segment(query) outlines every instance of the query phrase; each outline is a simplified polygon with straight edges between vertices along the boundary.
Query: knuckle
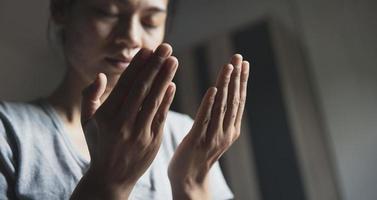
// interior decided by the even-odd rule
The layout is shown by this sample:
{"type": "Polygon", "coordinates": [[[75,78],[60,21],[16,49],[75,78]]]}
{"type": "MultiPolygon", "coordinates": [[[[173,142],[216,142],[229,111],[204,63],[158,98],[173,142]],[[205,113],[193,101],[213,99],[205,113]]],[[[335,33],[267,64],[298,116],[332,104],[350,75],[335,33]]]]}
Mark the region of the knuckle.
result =
{"type": "Polygon", "coordinates": [[[225,105],[219,104],[218,103],[215,107],[215,110],[219,112],[217,113],[225,113],[227,108],[226,103],[225,105]]]}
{"type": "Polygon", "coordinates": [[[114,116],[114,114],[109,111],[108,105],[103,105],[99,107],[95,114],[98,118],[98,120],[105,121],[109,120],[107,119],[112,119],[114,116]]]}
{"type": "Polygon", "coordinates": [[[225,113],[227,109],[227,105],[224,105],[220,107],[220,112],[224,114],[225,113]]]}
{"type": "Polygon", "coordinates": [[[153,99],[152,108],[154,109],[158,109],[161,103],[161,99],[157,98],[154,100],[153,99]]]}
{"type": "Polygon", "coordinates": [[[193,145],[193,147],[198,149],[204,147],[206,147],[207,143],[206,138],[203,136],[198,137],[200,138],[196,138],[193,140],[191,140],[191,142],[193,145]]]}
{"type": "Polygon", "coordinates": [[[166,79],[168,80],[172,80],[173,79],[175,75],[173,71],[172,71],[168,73],[167,72],[166,79]]]}
{"type": "Polygon", "coordinates": [[[202,125],[206,125],[209,124],[210,118],[211,117],[206,116],[208,117],[204,118],[203,122],[202,120],[202,125]]]}
{"type": "Polygon", "coordinates": [[[108,116],[108,115],[103,113],[101,114],[98,113],[98,115],[96,115],[95,119],[97,123],[100,127],[102,127],[106,129],[112,130],[112,129],[116,123],[115,122],[112,117],[108,116]]]}
{"type": "Polygon", "coordinates": [[[224,82],[225,85],[228,85],[230,83],[231,77],[229,74],[225,79],[224,82]]]}
{"type": "Polygon", "coordinates": [[[156,125],[158,126],[162,125],[165,119],[166,115],[165,113],[160,113],[156,115],[156,125]]]}
{"type": "Polygon", "coordinates": [[[164,123],[166,116],[166,114],[164,113],[159,113],[155,115],[154,120],[152,126],[153,130],[158,131],[160,128],[164,123]]]}
{"type": "Polygon", "coordinates": [[[240,102],[240,98],[236,97],[234,97],[232,101],[232,105],[234,106],[238,106],[240,102]]]}
{"type": "Polygon", "coordinates": [[[136,87],[136,93],[137,95],[141,95],[146,94],[148,90],[148,86],[147,83],[143,82],[141,82],[137,84],[136,87]]]}
{"type": "Polygon", "coordinates": [[[244,105],[246,102],[246,95],[242,95],[240,99],[239,98],[239,103],[240,105],[244,105]]]}
{"type": "Polygon", "coordinates": [[[246,74],[242,74],[240,82],[242,84],[246,84],[247,82],[247,74],[245,75],[246,74]]]}
{"type": "Polygon", "coordinates": [[[143,110],[151,111],[153,110],[157,110],[159,107],[161,103],[161,100],[159,99],[152,99],[154,100],[147,101],[143,106],[143,110]]]}
{"type": "Polygon", "coordinates": [[[139,148],[144,149],[148,147],[150,145],[151,141],[150,137],[145,136],[143,137],[138,137],[135,142],[134,144],[139,148]]]}
{"type": "Polygon", "coordinates": [[[221,148],[224,149],[228,148],[233,142],[232,138],[228,137],[226,138],[224,138],[221,143],[221,148]]]}
{"type": "Polygon", "coordinates": [[[215,139],[211,139],[213,140],[208,141],[208,148],[211,150],[217,149],[218,147],[218,141],[215,139]]]}
{"type": "Polygon", "coordinates": [[[247,82],[247,78],[249,73],[248,72],[243,70],[241,74],[241,82],[247,82]]]}
{"type": "Polygon", "coordinates": [[[153,69],[155,69],[155,70],[160,68],[163,63],[164,62],[166,58],[158,56],[154,56],[151,64],[153,65],[153,69]]]}

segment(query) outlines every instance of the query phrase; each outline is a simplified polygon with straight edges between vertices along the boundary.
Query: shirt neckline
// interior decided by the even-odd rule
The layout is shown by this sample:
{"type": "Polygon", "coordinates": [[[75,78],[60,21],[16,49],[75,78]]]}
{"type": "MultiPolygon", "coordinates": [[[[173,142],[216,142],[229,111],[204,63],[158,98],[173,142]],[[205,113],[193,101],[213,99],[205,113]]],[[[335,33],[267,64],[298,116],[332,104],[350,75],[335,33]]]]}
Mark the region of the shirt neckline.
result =
{"type": "Polygon", "coordinates": [[[73,157],[78,163],[83,170],[86,170],[89,165],[90,161],[90,160],[86,159],[77,149],[73,144],[72,140],[68,137],[68,133],[61,118],[58,114],[57,112],[52,106],[46,99],[40,99],[36,102],[38,102],[50,117],[51,118],[54,125],[58,131],[58,132],[67,146],[69,151],[72,155],[73,157]]]}

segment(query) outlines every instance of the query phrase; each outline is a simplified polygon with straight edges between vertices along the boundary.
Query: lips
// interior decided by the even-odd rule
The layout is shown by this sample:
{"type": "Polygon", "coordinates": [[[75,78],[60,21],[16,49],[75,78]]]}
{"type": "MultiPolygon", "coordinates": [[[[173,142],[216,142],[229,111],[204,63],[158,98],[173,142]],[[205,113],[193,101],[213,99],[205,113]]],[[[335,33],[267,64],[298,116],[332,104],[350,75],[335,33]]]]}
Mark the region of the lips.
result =
{"type": "Polygon", "coordinates": [[[132,59],[131,57],[108,57],[104,59],[113,66],[119,69],[123,70],[127,68],[132,59]]]}

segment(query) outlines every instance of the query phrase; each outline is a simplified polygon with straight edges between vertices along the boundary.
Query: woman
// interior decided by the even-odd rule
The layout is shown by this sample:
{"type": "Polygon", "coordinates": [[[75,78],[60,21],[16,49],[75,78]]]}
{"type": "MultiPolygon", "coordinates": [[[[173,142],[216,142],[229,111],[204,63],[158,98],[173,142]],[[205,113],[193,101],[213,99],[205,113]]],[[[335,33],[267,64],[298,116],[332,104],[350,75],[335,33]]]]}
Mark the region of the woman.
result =
{"type": "Polygon", "coordinates": [[[63,50],[66,60],[67,72],[63,81],[53,94],[47,98],[28,103],[18,103],[2,102],[0,108],[0,156],[1,160],[0,187],[0,199],[16,198],[25,199],[180,199],[231,199],[232,195],[223,178],[217,162],[219,158],[239,136],[242,116],[245,101],[249,64],[239,55],[234,55],[229,64],[225,64],[219,75],[215,87],[209,88],[203,99],[194,122],[189,117],[168,110],[175,94],[175,86],[172,80],[178,66],[178,60],[172,54],[172,47],[163,42],[167,17],[168,0],[51,0],[52,22],[59,26],[63,50]]]}

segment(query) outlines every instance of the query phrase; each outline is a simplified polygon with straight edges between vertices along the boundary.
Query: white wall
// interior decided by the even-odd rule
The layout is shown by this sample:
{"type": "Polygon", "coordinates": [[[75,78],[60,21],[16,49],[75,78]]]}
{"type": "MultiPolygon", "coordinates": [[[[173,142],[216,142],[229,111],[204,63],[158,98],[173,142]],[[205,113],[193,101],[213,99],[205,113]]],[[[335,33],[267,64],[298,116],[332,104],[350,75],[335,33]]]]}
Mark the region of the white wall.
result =
{"type": "Polygon", "coordinates": [[[314,80],[322,109],[325,122],[328,128],[329,137],[332,142],[339,175],[340,186],[343,191],[344,199],[360,199],[368,200],[377,199],[377,174],[375,170],[377,166],[377,58],[377,2],[372,0],[356,1],[326,1],[322,0],[312,1],[297,1],[304,40],[306,44],[314,80]]]}

